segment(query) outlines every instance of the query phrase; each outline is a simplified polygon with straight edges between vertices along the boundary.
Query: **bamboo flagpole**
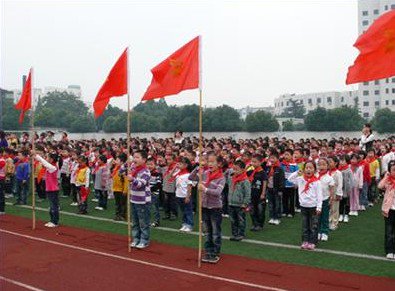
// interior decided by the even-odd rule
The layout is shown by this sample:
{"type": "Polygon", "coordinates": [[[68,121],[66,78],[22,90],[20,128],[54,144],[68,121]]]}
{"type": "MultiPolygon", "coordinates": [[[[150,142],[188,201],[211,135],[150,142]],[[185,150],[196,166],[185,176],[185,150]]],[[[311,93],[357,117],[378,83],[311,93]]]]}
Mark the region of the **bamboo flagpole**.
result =
{"type": "MultiPolygon", "coordinates": [[[[203,120],[202,111],[202,59],[201,55],[202,51],[202,36],[199,36],[199,183],[202,183],[203,172],[203,168],[201,167],[202,161],[203,146],[202,125],[202,118],[203,120]]],[[[201,266],[202,254],[202,192],[199,188],[198,192],[198,196],[199,230],[199,237],[198,258],[198,268],[202,267],[201,266]]]]}
{"type": "MultiPolygon", "coordinates": [[[[32,101],[31,110],[31,117],[30,122],[31,134],[32,152],[35,152],[35,148],[34,119],[35,115],[34,92],[34,77],[33,66],[30,73],[31,75],[31,103],[32,101]]],[[[34,158],[32,154],[31,159],[31,182],[32,204],[32,229],[35,230],[36,226],[36,211],[35,206],[36,208],[35,193],[35,184],[34,171],[35,173],[34,158]]]]}
{"type": "MultiPolygon", "coordinates": [[[[130,65],[129,67],[130,61],[129,62],[130,58],[129,46],[127,49],[127,176],[129,175],[130,165],[130,144],[131,124],[131,120],[130,99],[130,65]]],[[[131,215],[130,194],[130,190],[128,186],[127,197],[127,224],[128,232],[127,230],[128,236],[128,252],[131,252],[131,215]]]]}

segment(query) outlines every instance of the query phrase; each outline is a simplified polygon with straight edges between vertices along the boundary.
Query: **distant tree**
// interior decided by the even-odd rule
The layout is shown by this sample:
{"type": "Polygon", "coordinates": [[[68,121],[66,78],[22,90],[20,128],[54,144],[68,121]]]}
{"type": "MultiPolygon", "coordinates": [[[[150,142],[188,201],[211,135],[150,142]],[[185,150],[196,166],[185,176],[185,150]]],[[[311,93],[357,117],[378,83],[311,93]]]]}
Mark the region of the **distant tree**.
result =
{"type": "Polygon", "coordinates": [[[305,113],[305,108],[303,104],[302,104],[300,100],[297,100],[289,99],[288,102],[290,105],[285,108],[283,114],[280,116],[284,117],[299,118],[303,118],[305,113]]]}
{"type": "Polygon", "coordinates": [[[74,120],[68,128],[69,131],[72,132],[80,133],[89,132],[95,132],[96,130],[96,128],[93,116],[91,115],[87,115],[89,116],[83,116],[79,119],[74,120]]]}
{"type": "Polygon", "coordinates": [[[289,121],[284,121],[282,124],[282,130],[285,131],[294,131],[295,129],[295,128],[294,124],[292,120],[287,120],[289,121]]]}
{"type": "Polygon", "coordinates": [[[27,129],[29,128],[30,120],[30,111],[27,113],[25,115],[23,124],[20,125],[19,122],[20,111],[15,109],[15,104],[14,104],[12,99],[4,98],[3,101],[3,111],[2,109],[3,117],[3,128],[6,130],[18,130],[27,129]]]}
{"type": "Polygon", "coordinates": [[[108,117],[113,116],[118,116],[125,112],[121,109],[110,104],[106,109],[103,114],[96,119],[95,122],[97,130],[103,130],[103,126],[104,122],[108,117]]]}
{"type": "Polygon", "coordinates": [[[208,108],[203,111],[203,130],[210,132],[219,131],[230,132],[239,131],[243,129],[243,123],[237,110],[227,105],[223,105],[215,108],[208,108]]]}
{"type": "Polygon", "coordinates": [[[377,110],[372,120],[372,123],[375,129],[380,133],[395,133],[395,112],[391,111],[388,107],[383,109],[377,110]]]}
{"type": "Polygon", "coordinates": [[[327,112],[326,108],[319,107],[314,110],[310,111],[304,118],[304,122],[307,130],[310,131],[326,131],[328,127],[327,112]]]}
{"type": "Polygon", "coordinates": [[[245,125],[246,131],[251,132],[271,132],[278,131],[279,129],[279,124],[275,117],[270,113],[261,110],[254,113],[248,114],[246,118],[245,125]]]}

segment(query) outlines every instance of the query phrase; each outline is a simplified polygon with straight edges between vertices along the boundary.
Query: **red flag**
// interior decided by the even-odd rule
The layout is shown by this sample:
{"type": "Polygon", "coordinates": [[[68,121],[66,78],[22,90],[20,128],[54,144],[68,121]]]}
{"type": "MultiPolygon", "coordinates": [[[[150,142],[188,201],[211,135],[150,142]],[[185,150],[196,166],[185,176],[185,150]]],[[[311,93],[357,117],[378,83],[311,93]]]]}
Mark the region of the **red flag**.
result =
{"type": "Polygon", "coordinates": [[[153,77],[150,85],[144,95],[141,101],[150,100],[176,94],[184,90],[199,88],[199,37],[193,38],[193,40],[186,44],[163,61],[151,70],[153,77]]]}
{"type": "Polygon", "coordinates": [[[386,78],[390,77],[395,75],[395,9],[379,17],[369,28],[369,29],[358,38],[354,46],[359,49],[360,53],[353,65],[349,68],[347,76],[346,84],[350,84],[386,78]]]}
{"type": "Polygon", "coordinates": [[[20,98],[18,102],[15,106],[16,110],[21,110],[19,120],[19,124],[22,124],[24,119],[25,112],[32,108],[32,83],[31,85],[32,70],[30,70],[29,73],[28,77],[25,84],[20,98]]]}
{"type": "Polygon", "coordinates": [[[127,72],[127,48],[119,58],[111,70],[107,78],[98,93],[93,104],[95,119],[102,115],[107,106],[111,97],[118,97],[127,94],[128,87],[127,84],[128,73],[127,72]]]}

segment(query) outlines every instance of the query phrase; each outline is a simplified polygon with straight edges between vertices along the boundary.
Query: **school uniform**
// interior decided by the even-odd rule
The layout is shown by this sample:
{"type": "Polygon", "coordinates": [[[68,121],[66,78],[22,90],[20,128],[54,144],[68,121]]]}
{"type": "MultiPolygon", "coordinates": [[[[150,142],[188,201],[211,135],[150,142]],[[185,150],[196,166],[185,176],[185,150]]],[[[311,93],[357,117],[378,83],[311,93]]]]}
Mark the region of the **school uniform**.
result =
{"type": "Polygon", "coordinates": [[[286,181],[285,182],[285,187],[283,191],[282,200],[282,207],[283,205],[282,213],[283,215],[287,215],[294,216],[295,214],[295,191],[296,193],[295,185],[288,180],[288,177],[294,172],[298,172],[299,168],[297,164],[293,162],[289,163],[283,162],[282,161],[281,166],[284,172],[286,181]]]}
{"type": "Polygon", "coordinates": [[[263,228],[265,221],[266,201],[266,197],[263,199],[261,198],[264,185],[267,181],[267,176],[266,172],[262,169],[262,170],[254,172],[254,171],[250,174],[251,190],[251,216],[253,228],[263,228]]]}

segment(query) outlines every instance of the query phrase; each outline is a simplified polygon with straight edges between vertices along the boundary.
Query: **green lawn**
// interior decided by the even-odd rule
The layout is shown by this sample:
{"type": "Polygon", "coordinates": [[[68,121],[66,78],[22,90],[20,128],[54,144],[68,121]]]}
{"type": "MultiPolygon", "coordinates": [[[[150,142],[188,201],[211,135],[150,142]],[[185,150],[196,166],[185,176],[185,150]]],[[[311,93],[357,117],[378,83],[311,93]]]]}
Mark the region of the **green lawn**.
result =
{"type": "MultiPolygon", "coordinates": [[[[234,243],[224,239],[222,253],[232,254],[261,259],[299,264],[376,276],[382,276],[395,278],[395,262],[380,261],[369,259],[349,257],[325,253],[309,252],[299,250],[257,245],[245,242],[234,243]]],[[[379,206],[375,206],[357,217],[351,217],[351,221],[347,224],[341,224],[340,228],[330,234],[330,241],[319,244],[319,248],[380,256],[384,256],[383,243],[384,225],[379,206]]],[[[257,233],[247,231],[247,238],[257,240],[295,245],[300,245],[301,225],[300,214],[293,218],[284,218],[279,226],[266,225],[264,231],[257,233]]],[[[126,235],[127,230],[125,225],[110,222],[93,220],[85,217],[77,217],[65,215],[61,215],[61,224],[105,232],[111,232],[126,235]]],[[[155,228],[152,232],[152,239],[159,242],[197,248],[198,242],[197,236],[166,231],[155,228]]],[[[102,212],[94,209],[95,203],[89,201],[89,215],[107,218],[113,218],[114,212],[114,200],[109,200],[109,206],[107,210],[102,212]]],[[[13,206],[7,206],[7,213],[31,218],[31,210],[13,206]]],[[[67,198],[61,198],[61,211],[76,212],[76,208],[69,205],[71,201],[67,198]]],[[[180,221],[162,221],[161,226],[179,229],[180,221]]],[[[224,218],[222,227],[224,235],[230,235],[230,221],[224,218]]],[[[41,220],[48,220],[48,213],[41,211],[37,211],[37,217],[41,220]]],[[[48,202],[37,203],[37,207],[48,208],[48,202]]],[[[6,202],[14,202],[11,198],[6,202]]]]}

